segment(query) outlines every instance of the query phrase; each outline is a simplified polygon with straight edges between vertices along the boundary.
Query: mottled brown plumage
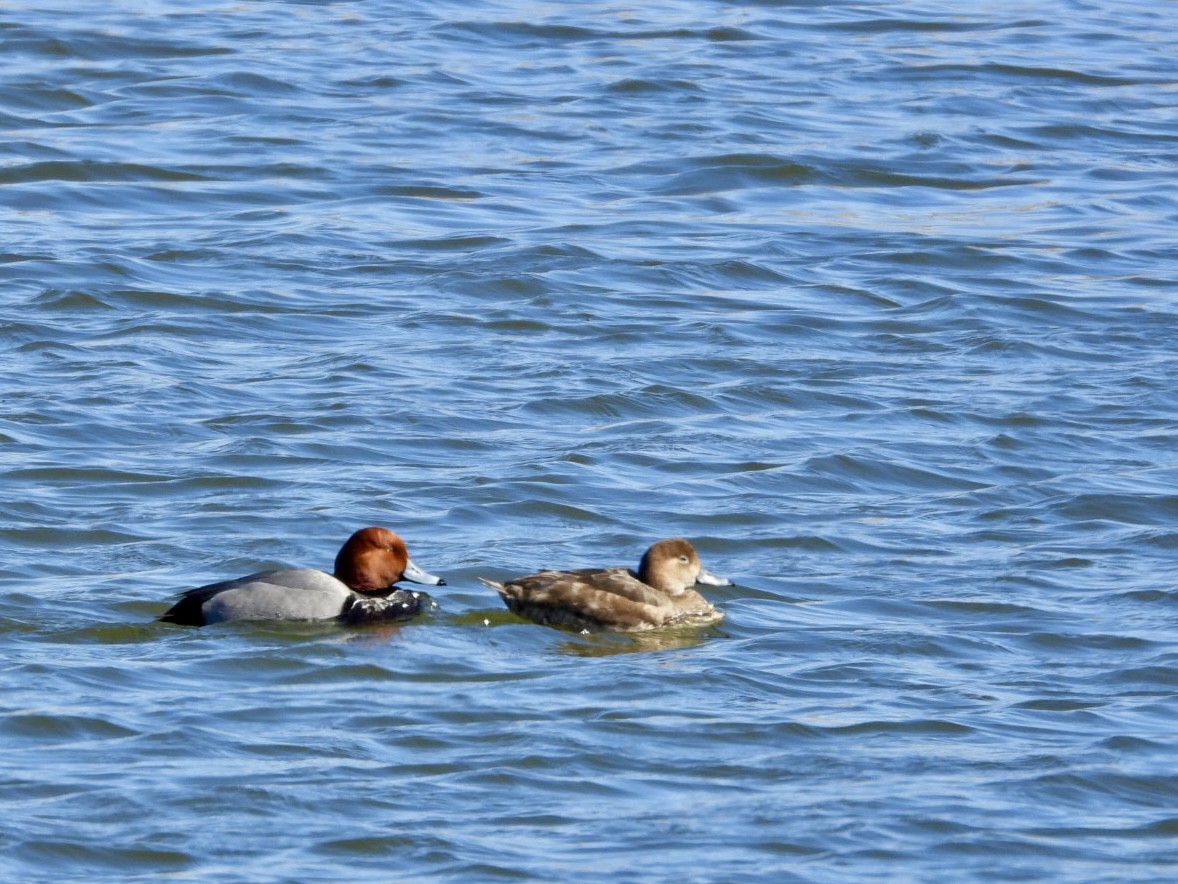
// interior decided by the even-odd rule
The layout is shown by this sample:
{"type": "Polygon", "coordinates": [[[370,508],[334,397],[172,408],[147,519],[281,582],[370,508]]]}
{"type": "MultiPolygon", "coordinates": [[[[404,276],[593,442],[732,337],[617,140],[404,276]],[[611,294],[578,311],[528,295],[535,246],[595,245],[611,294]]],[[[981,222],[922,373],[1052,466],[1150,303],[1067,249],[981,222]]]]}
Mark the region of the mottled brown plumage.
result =
{"type": "Polygon", "coordinates": [[[646,551],[636,572],[623,567],[558,571],[550,570],[512,579],[501,583],[480,578],[483,583],[495,589],[514,613],[545,625],[584,630],[641,631],[674,624],[703,625],[718,622],[723,616],[694,589],[695,584],[731,585],[730,581],[714,576],[701,567],[699,558],[691,544],[679,537],[658,541],[646,551]]]}

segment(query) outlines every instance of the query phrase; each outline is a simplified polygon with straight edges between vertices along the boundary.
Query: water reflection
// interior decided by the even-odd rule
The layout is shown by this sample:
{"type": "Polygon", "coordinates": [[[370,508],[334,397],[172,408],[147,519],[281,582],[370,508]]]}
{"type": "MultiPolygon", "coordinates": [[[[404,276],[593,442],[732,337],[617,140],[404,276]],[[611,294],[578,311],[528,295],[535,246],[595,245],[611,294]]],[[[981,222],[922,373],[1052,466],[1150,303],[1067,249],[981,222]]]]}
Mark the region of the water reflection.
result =
{"type": "Polygon", "coordinates": [[[682,627],[678,628],[652,630],[639,633],[600,633],[584,635],[562,642],[558,646],[562,653],[580,657],[601,657],[624,654],[680,649],[697,646],[719,635],[719,630],[713,627],[701,628],[682,627]]]}
{"type": "Polygon", "coordinates": [[[562,654],[581,657],[598,657],[693,647],[722,634],[716,626],[700,627],[671,627],[634,633],[607,632],[579,633],[534,623],[505,610],[494,609],[473,611],[450,618],[449,623],[461,626],[480,625],[485,627],[524,626],[537,631],[538,643],[551,636],[554,630],[563,638],[555,645],[562,654]]]}

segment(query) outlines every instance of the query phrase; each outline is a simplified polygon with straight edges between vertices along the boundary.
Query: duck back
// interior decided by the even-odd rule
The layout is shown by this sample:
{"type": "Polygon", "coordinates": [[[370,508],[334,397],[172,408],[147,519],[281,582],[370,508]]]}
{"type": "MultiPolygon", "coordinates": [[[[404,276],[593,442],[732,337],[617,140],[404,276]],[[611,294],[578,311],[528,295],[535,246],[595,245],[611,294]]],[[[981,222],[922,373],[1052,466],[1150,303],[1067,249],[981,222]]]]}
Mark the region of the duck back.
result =
{"type": "Polygon", "coordinates": [[[232,620],[308,620],[329,619],[339,616],[354,593],[338,580],[324,572],[313,569],[283,569],[262,572],[189,590],[161,617],[161,621],[189,625],[204,625],[232,620]]]}
{"type": "Polygon", "coordinates": [[[498,591],[508,608],[518,615],[545,625],[581,630],[598,630],[637,631],[654,628],[694,617],[703,617],[705,623],[719,618],[712,606],[692,590],[679,599],[673,599],[639,580],[634,573],[625,568],[615,568],[541,572],[512,580],[502,584],[484,581],[498,591]]]}

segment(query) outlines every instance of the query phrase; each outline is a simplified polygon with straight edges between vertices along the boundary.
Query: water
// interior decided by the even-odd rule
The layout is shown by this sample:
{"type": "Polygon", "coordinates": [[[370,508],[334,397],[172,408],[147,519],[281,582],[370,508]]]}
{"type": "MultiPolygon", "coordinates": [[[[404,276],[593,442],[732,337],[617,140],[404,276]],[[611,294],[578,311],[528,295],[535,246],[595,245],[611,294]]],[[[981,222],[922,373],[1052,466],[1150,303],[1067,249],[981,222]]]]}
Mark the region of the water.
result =
{"type": "Polygon", "coordinates": [[[7,4],[0,12],[0,384],[1,873],[8,880],[364,880],[1170,880],[1178,862],[1177,738],[1178,346],[1178,67],[1173,4],[728,3],[115,3],[7,4]],[[345,536],[366,523],[398,529],[419,565],[448,578],[433,616],[399,629],[345,630],[331,626],[175,628],[153,622],[182,588],[281,563],[328,567],[345,536]],[[633,638],[574,635],[516,621],[478,581],[553,566],[633,564],[654,538],[688,535],[711,570],[739,584],[707,592],[728,617],[718,629],[633,638]]]}

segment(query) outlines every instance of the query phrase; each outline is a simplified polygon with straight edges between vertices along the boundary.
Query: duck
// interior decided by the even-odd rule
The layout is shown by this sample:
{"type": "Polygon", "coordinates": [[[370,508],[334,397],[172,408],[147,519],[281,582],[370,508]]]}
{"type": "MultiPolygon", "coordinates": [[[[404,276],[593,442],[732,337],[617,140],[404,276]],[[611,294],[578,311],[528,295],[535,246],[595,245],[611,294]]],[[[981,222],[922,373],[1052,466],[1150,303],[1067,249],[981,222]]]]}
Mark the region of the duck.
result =
{"type": "Polygon", "coordinates": [[[548,570],[500,582],[479,577],[482,583],[496,590],[509,609],[516,614],[544,625],[584,631],[637,632],[670,625],[705,625],[719,622],[724,616],[695,590],[695,585],[731,586],[733,581],[712,574],[703,567],[693,546],[685,539],[676,537],[657,541],[646,550],[636,571],[623,567],[574,570],[548,570]]]}
{"type": "Polygon", "coordinates": [[[387,528],[372,526],[354,531],[336,555],[333,575],[313,568],[289,568],[264,571],[187,590],[159,620],[168,623],[199,626],[230,621],[269,621],[284,620],[323,621],[336,620],[346,624],[409,619],[431,604],[427,593],[393,588],[401,580],[432,586],[445,585],[444,580],[421,569],[410,560],[404,540],[387,528]]]}

